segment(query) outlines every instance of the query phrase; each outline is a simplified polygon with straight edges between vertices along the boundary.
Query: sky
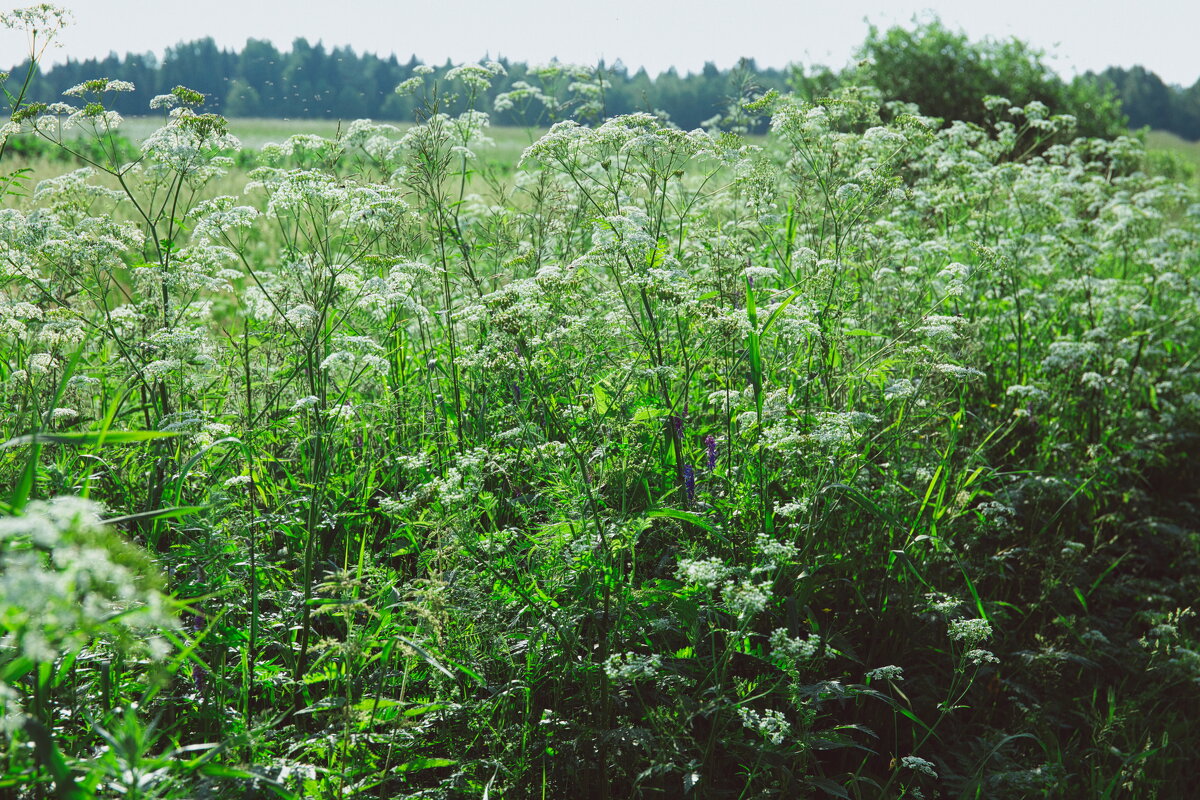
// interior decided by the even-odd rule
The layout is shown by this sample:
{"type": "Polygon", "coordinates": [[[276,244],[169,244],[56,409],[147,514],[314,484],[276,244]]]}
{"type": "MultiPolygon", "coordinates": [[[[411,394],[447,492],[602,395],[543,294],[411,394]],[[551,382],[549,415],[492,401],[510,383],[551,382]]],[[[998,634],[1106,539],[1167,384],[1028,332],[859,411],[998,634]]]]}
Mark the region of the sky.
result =
{"type": "MultiPolygon", "coordinates": [[[[211,35],[221,47],[240,48],[248,37],[269,39],[285,50],[296,37],[383,55],[394,53],[404,60],[413,54],[426,63],[474,61],[485,55],[531,62],[551,60],[585,63],[621,61],[632,69],[644,65],[652,75],[674,66],[682,72],[697,71],[709,60],[725,69],[743,56],[754,57],[761,67],[800,62],[845,67],[872,24],[884,28],[934,16],[974,38],[1015,36],[1047,52],[1049,65],[1065,76],[1111,66],[1145,65],[1168,82],[1188,86],[1200,79],[1200,1],[1190,0],[1027,0],[927,0],[922,3],[876,0],[533,0],[137,0],[59,0],[75,15],[75,23],[60,35],[62,46],[46,54],[51,62],[105,56],[110,52],[157,52],[174,43],[211,35]]],[[[15,64],[24,58],[24,39],[11,31],[0,31],[0,65],[15,64]]],[[[0,10],[34,4],[0,0],[0,10]]]]}

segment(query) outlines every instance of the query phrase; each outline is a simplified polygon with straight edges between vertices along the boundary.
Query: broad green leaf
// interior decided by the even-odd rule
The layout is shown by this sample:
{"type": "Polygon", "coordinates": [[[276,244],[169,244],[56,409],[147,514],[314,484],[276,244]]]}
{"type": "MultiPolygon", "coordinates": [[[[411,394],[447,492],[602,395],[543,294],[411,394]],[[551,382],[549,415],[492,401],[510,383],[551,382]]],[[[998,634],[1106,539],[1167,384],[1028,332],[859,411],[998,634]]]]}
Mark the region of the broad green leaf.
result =
{"type": "Polygon", "coordinates": [[[670,518],[690,523],[698,526],[707,531],[714,532],[714,527],[710,521],[703,517],[692,512],[668,508],[658,508],[649,510],[644,515],[650,518],[670,518]]]}

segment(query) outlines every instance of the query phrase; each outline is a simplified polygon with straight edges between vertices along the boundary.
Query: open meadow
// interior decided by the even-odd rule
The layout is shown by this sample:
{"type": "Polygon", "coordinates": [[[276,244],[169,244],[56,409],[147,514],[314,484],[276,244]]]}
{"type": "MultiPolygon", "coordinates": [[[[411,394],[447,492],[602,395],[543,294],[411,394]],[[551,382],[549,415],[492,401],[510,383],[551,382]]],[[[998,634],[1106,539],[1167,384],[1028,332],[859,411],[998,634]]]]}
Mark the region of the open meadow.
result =
{"type": "Polygon", "coordinates": [[[1190,166],[1193,171],[1191,176],[1193,180],[1200,174],[1200,142],[1186,140],[1174,134],[1163,131],[1148,131],[1145,136],[1145,142],[1148,152],[1152,154],[1161,153],[1169,153],[1177,155],[1182,161],[1190,166]]]}
{"type": "MultiPolygon", "coordinates": [[[[988,101],[988,125],[936,120],[852,86],[817,100],[769,92],[743,106],[768,136],[681,130],[646,112],[530,130],[491,127],[484,108],[441,109],[436,75],[406,87],[426,108],[420,124],[223,119],[183,87],[156,100],[171,116],[120,121],[105,105],[121,81],[82,84],[69,106],[21,105],[7,131],[28,155],[0,157],[0,711],[0,796],[24,798],[1181,798],[1191,796],[1200,730],[1200,636],[1192,608],[1200,591],[1200,191],[1188,170],[1158,171],[1138,139],[1077,136],[1075,119],[1035,102],[988,101]]],[[[467,79],[485,84],[496,68],[469,66],[467,79]]]]}

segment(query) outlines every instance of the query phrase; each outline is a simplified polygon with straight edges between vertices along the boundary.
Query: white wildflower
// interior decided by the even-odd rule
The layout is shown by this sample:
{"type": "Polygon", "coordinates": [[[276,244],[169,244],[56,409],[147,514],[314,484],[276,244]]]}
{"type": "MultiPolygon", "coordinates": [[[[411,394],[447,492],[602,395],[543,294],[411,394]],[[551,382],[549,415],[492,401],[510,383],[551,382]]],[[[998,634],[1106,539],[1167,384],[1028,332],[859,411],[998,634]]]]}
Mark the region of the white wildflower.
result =
{"type": "Polygon", "coordinates": [[[662,667],[662,657],[656,654],[646,656],[642,656],[632,652],[612,654],[604,663],[604,670],[609,679],[618,682],[627,683],[636,681],[653,679],[662,667]]]}
{"type": "Polygon", "coordinates": [[[951,639],[965,643],[969,648],[992,636],[992,629],[990,623],[983,619],[962,619],[949,622],[948,632],[951,639]]]}
{"type": "Polygon", "coordinates": [[[800,662],[810,660],[819,652],[821,645],[820,637],[813,633],[803,639],[789,636],[786,628],[778,628],[772,631],[769,640],[773,654],[793,662],[800,662]]]}
{"type": "Polygon", "coordinates": [[[311,395],[300,398],[295,401],[291,408],[291,412],[300,412],[317,406],[319,402],[318,397],[311,395]]]}
{"type": "Polygon", "coordinates": [[[746,580],[736,582],[728,581],[722,591],[722,597],[729,611],[740,620],[746,620],[758,614],[766,607],[771,595],[771,582],[754,583],[746,580]]]}
{"type": "Polygon", "coordinates": [[[966,653],[964,657],[971,663],[977,666],[986,663],[990,663],[994,664],[999,663],[999,659],[990,651],[983,649],[972,649],[966,653]]]}
{"type": "Polygon", "coordinates": [[[906,756],[901,759],[901,766],[929,776],[936,779],[938,776],[934,768],[936,766],[931,762],[922,758],[914,756],[906,756]]]}
{"type": "Polygon", "coordinates": [[[711,557],[707,559],[681,559],[676,572],[677,579],[686,584],[700,585],[710,590],[715,590],[722,584],[731,571],[719,558],[711,557]]]}
{"type": "Polygon", "coordinates": [[[902,667],[890,665],[869,670],[866,674],[867,680],[880,681],[884,680],[895,681],[900,681],[904,680],[903,671],[902,667]]]}
{"type": "Polygon", "coordinates": [[[761,714],[749,708],[741,707],[738,712],[745,728],[756,732],[772,744],[780,746],[792,728],[783,713],[773,709],[769,709],[761,714]]]}

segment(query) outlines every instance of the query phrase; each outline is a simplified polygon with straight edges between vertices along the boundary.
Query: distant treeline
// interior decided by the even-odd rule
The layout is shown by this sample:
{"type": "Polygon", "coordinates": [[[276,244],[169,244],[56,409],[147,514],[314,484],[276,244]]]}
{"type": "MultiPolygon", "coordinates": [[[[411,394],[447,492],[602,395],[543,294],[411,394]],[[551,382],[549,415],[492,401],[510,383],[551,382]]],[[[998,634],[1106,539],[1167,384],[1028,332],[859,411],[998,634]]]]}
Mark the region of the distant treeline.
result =
{"type": "Polygon", "coordinates": [[[1166,84],[1157,74],[1140,66],[1131,68],[1110,67],[1098,75],[1088,74],[1088,78],[1111,87],[1121,101],[1123,113],[1127,115],[1131,127],[1138,128],[1145,126],[1155,129],[1169,131],[1189,140],[1200,140],[1200,78],[1189,88],[1166,84]]]}
{"type": "MultiPolygon", "coordinates": [[[[741,99],[773,89],[820,97],[848,83],[877,86],[885,99],[916,103],[923,113],[950,119],[984,122],[983,96],[999,94],[1018,104],[1041,100],[1054,112],[1076,115],[1081,135],[1110,136],[1123,131],[1126,124],[1168,130],[1189,139],[1200,139],[1200,80],[1190,89],[1168,86],[1155,74],[1142,68],[1114,68],[1064,81],[1044,64],[1041,54],[1016,39],[972,41],[934,21],[911,29],[871,30],[854,64],[840,71],[822,67],[759,68],[752,59],[724,71],[709,62],[699,73],[681,74],[673,69],[652,78],[643,68],[632,72],[620,63],[591,67],[588,74],[567,72],[551,79],[528,63],[500,60],[506,74],[496,75],[481,104],[498,125],[546,125],[558,117],[578,116],[585,106],[599,117],[639,111],[664,113],[681,128],[694,129],[724,114],[723,122],[760,130],[763,120],[737,119],[741,99]],[[495,96],[516,91],[516,102],[495,105],[495,96]],[[549,111],[538,96],[562,103],[549,111]]],[[[137,91],[110,96],[105,103],[125,115],[146,114],[151,99],[181,84],[208,94],[207,109],[233,117],[249,117],[413,120],[427,96],[397,94],[395,87],[420,73],[421,64],[414,56],[407,61],[296,39],[286,52],[267,41],[250,39],[240,51],[224,50],[208,38],[168,47],[161,61],[151,54],[132,54],[60,64],[34,77],[28,99],[53,102],[70,86],[98,77],[131,81],[137,91]]],[[[469,85],[453,80],[445,89],[449,110],[469,92],[469,85]]],[[[432,77],[445,77],[453,65],[437,66],[432,77]]],[[[26,65],[16,65],[11,74],[23,77],[26,65]]]]}
{"type": "MultiPolygon", "coordinates": [[[[360,54],[348,47],[329,48],[297,38],[289,51],[280,51],[271,42],[251,39],[239,52],[219,48],[210,37],[169,47],[160,62],[153,54],[110,55],[102,60],[69,61],[46,70],[35,78],[28,93],[29,100],[54,102],[67,88],[98,76],[133,82],[137,90],[105,98],[106,106],[125,115],[147,115],[150,99],[182,84],[209,96],[205,109],[233,117],[313,118],[411,121],[424,100],[421,93],[400,95],[394,89],[415,75],[421,64],[414,56],[407,61],[366,53],[360,54]]],[[[750,60],[739,70],[720,70],[710,63],[697,75],[680,75],[674,69],[653,78],[642,68],[633,73],[620,64],[593,66],[589,80],[608,84],[597,99],[605,116],[644,110],[668,112],[672,121],[685,129],[696,128],[730,104],[733,81],[751,77],[758,88],[786,90],[792,70],[760,69],[750,60]]],[[[524,82],[541,90],[545,82],[524,63],[498,59],[508,74],[496,76],[482,106],[491,113],[494,125],[544,125],[552,121],[541,103],[516,103],[509,110],[493,110],[494,97],[524,82]]],[[[560,95],[583,96],[566,88],[579,77],[568,73],[558,76],[560,95]]],[[[446,97],[465,95],[463,85],[450,84],[446,97]]],[[[435,69],[432,79],[444,76],[454,66],[448,63],[435,69]]],[[[24,76],[25,64],[12,69],[13,76],[24,76]]],[[[569,105],[559,110],[562,116],[575,116],[569,105]]]]}

